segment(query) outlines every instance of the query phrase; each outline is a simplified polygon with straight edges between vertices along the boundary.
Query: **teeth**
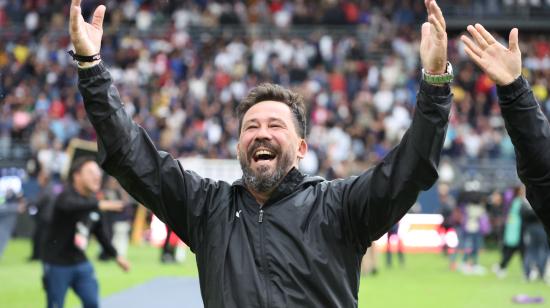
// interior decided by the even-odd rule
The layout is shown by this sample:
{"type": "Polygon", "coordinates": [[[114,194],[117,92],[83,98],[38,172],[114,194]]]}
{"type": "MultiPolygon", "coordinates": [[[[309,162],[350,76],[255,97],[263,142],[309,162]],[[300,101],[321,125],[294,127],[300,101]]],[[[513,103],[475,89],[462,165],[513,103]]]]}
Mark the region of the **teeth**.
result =
{"type": "Polygon", "coordinates": [[[272,152],[265,150],[260,150],[256,152],[255,155],[255,156],[264,155],[273,155],[272,152]]]}
{"type": "Polygon", "coordinates": [[[263,158],[271,159],[275,157],[275,154],[272,152],[268,150],[264,149],[259,149],[261,150],[256,151],[253,156],[255,160],[261,159],[259,158],[261,157],[265,157],[263,158]]]}

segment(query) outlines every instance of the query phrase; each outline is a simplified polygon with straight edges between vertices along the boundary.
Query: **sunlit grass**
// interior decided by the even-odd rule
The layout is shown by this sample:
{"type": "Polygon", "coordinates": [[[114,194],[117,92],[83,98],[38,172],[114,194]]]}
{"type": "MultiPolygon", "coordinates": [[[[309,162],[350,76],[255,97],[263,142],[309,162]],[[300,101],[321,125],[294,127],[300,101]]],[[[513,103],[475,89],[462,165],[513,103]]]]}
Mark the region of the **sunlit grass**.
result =
{"type": "MultiPolygon", "coordinates": [[[[545,297],[545,305],[531,305],[535,307],[550,307],[550,287],[541,282],[533,283],[523,283],[517,256],[510,265],[508,276],[504,279],[497,279],[490,271],[491,264],[496,263],[498,256],[497,252],[484,252],[480,262],[487,267],[487,274],[483,276],[466,276],[459,273],[449,271],[446,259],[437,254],[415,254],[406,256],[406,265],[403,267],[395,266],[387,270],[384,263],[384,255],[379,255],[379,275],[362,278],[359,297],[359,307],[436,307],[440,308],[467,307],[517,307],[510,299],[517,294],[526,294],[545,297]]],[[[42,272],[41,263],[30,263],[25,260],[30,253],[30,243],[25,240],[12,240],[6,250],[4,256],[0,263],[0,307],[45,307],[45,298],[40,279],[42,272]]],[[[194,256],[190,252],[184,264],[168,265],[159,263],[160,251],[156,248],[146,246],[130,247],[129,258],[132,263],[131,273],[124,273],[112,262],[94,262],[100,283],[100,292],[103,297],[160,276],[197,276],[194,256]]],[[[67,299],[67,307],[79,307],[79,301],[71,291],[67,299]]],[[[88,254],[94,261],[97,254],[97,246],[93,245],[88,254]]]]}

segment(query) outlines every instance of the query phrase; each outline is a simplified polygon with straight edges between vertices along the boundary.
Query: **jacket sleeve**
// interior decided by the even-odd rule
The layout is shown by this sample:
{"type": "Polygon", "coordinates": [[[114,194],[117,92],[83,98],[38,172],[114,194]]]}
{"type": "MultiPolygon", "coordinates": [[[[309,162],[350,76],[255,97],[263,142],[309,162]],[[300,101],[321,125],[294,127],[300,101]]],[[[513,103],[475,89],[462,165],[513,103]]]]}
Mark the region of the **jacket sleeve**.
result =
{"type": "Polygon", "coordinates": [[[343,199],[344,205],[343,212],[351,237],[358,241],[359,247],[363,250],[370,246],[371,242],[379,238],[404,216],[416,200],[420,191],[429,189],[438,178],[437,168],[446,133],[452,96],[449,85],[438,87],[422,82],[417,97],[417,104],[412,123],[400,142],[381,162],[358,177],[354,177],[345,180],[343,199]]]}
{"type": "Polygon", "coordinates": [[[532,92],[528,83],[523,77],[519,77],[512,84],[496,88],[506,128],[515,147],[518,175],[526,187],[527,197],[535,212],[543,223],[550,236],[550,124],[542,112],[532,92]]]}
{"type": "Polygon", "coordinates": [[[164,222],[194,251],[202,240],[202,227],[206,222],[207,214],[215,204],[212,200],[219,199],[220,186],[229,184],[201,178],[196,173],[183,169],[178,161],[165,152],[157,150],[143,128],[134,123],[125,111],[118,92],[114,85],[110,74],[102,63],[90,68],[79,71],[79,89],[83,97],[87,114],[96,131],[98,138],[99,161],[104,169],[118,180],[125,190],[138,201],[151,210],[164,222]]]}
{"type": "Polygon", "coordinates": [[[71,188],[68,188],[58,196],[56,202],[56,207],[61,210],[70,212],[73,211],[89,211],[98,210],[98,200],[94,198],[86,198],[81,196],[74,192],[71,188]]]}

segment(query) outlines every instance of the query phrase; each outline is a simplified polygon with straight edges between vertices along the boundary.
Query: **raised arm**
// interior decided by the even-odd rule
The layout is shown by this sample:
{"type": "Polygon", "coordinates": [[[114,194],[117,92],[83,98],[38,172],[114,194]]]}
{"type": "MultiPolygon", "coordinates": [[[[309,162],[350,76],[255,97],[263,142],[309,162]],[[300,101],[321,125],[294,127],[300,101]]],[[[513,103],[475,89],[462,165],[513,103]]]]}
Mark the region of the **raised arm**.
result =
{"type": "MultiPolygon", "coordinates": [[[[178,162],[167,153],[157,150],[143,128],[139,127],[126,113],[117,90],[114,86],[111,76],[103,64],[98,61],[87,63],[79,63],[79,89],[83,97],[87,114],[97,133],[100,163],[107,172],[118,180],[124,189],[140,202],[150,209],[184,240],[194,251],[202,240],[202,227],[206,220],[208,211],[213,210],[209,201],[214,194],[227,193],[229,185],[225,183],[219,183],[204,179],[192,172],[184,171],[178,162]]],[[[72,0],[70,14],[70,35],[77,55],[90,56],[98,54],[101,46],[102,29],[105,7],[100,5],[95,11],[91,23],[86,23],[81,15],[80,0],[72,0]]]]}
{"type": "MultiPolygon", "coordinates": [[[[371,242],[379,238],[404,216],[416,200],[420,191],[429,189],[438,178],[437,168],[446,132],[452,95],[450,91],[449,80],[445,82],[440,79],[431,83],[422,80],[417,98],[417,104],[412,123],[399,145],[395,148],[376,166],[358,177],[344,180],[348,185],[344,190],[344,214],[363,249],[368,247],[371,242]]],[[[446,81],[447,61],[447,37],[443,15],[435,1],[428,1],[424,2],[428,10],[428,22],[423,24],[420,54],[424,70],[429,74],[436,75],[446,81]]]]}
{"type": "Polygon", "coordinates": [[[476,23],[475,27],[470,25],[467,29],[472,37],[464,36],[460,37],[466,46],[466,51],[469,56],[497,85],[497,92],[506,128],[515,147],[518,175],[526,187],[528,200],[538,216],[545,225],[546,229],[550,235],[550,124],[542,112],[527,81],[521,75],[521,52],[519,48],[518,31],[515,27],[510,31],[508,48],[499,43],[482,25],[476,23]]]}

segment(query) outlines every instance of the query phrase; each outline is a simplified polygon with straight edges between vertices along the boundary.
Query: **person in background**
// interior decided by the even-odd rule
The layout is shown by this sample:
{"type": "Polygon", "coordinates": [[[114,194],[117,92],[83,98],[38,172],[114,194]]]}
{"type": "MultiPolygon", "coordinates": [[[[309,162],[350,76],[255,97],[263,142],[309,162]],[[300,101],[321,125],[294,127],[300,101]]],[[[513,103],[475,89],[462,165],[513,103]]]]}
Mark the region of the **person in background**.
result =
{"type": "Polygon", "coordinates": [[[378,253],[375,244],[373,243],[367,250],[362,259],[361,266],[361,275],[371,275],[376,276],[378,273],[378,253]]]}
{"type": "Polygon", "coordinates": [[[0,194],[0,258],[2,257],[4,250],[8,243],[11,237],[15,227],[17,219],[17,214],[23,211],[24,208],[22,202],[22,195],[18,194],[12,189],[7,189],[7,190],[4,196],[0,194]]]}
{"type": "Polygon", "coordinates": [[[502,247],[501,259],[500,263],[493,266],[493,272],[500,278],[504,278],[507,274],[506,269],[511,259],[516,252],[519,252],[523,259],[523,248],[521,239],[522,225],[522,221],[520,213],[522,206],[525,202],[525,189],[522,184],[515,189],[515,196],[511,203],[507,216],[504,228],[502,247]]]}
{"type": "Polygon", "coordinates": [[[52,221],[48,228],[43,259],[43,282],[47,297],[47,304],[49,308],[59,308],[64,306],[64,300],[68,289],[70,286],[81,300],[84,307],[89,308],[98,307],[99,298],[98,285],[92,264],[87,260],[85,253],[89,236],[93,233],[102,247],[111,257],[116,259],[117,264],[125,271],[129,271],[129,263],[125,258],[119,255],[104,233],[100,211],[120,211],[123,207],[123,202],[106,200],[98,201],[96,195],[101,187],[101,170],[93,158],[87,157],[82,157],[75,160],[69,172],[69,182],[66,188],[55,200],[52,221]]]}
{"type": "Polygon", "coordinates": [[[465,219],[465,208],[469,201],[470,192],[463,188],[458,194],[456,203],[452,210],[451,215],[449,219],[451,225],[453,225],[456,233],[457,239],[457,245],[453,251],[449,254],[450,268],[451,271],[454,271],[458,268],[457,261],[458,256],[465,253],[464,227],[465,219]]]}
{"type": "Polygon", "coordinates": [[[452,195],[449,192],[450,189],[448,183],[442,183],[438,185],[438,193],[440,208],[440,213],[443,217],[443,221],[440,227],[440,233],[442,240],[442,252],[445,256],[449,255],[449,246],[447,242],[447,234],[450,230],[454,229],[456,231],[457,222],[455,220],[455,215],[453,215],[456,207],[456,202],[452,195]]]}
{"type": "Polygon", "coordinates": [[[397,244],[396,251],[398,256],[399,264],[403,267],[405,263],[405,259],[403,249],[403,242],[399,235],[399,221],[389,230],[387,235],[386,258],[386,264],[388,268],[392,266],[392,242],[395,242],[397,244]]]}
{"type": "Polygon", "coordinates": [[[493,245],[500,245],[502,242],[502,237],[504,229],[505,221],[504,204],[504,200],[503,196],[501,192],[495,189],[487,199],[486,207],[491,227],[491,231],[487,238],[493,245]]]}
{"type": "MultiPolygon", "coordinates": [[[[107,176],[105,182],[104,188],[102,191],[103,199],[108,200],[121,200],[125,205],[122,211],[118,212],[114,211],[108,211],[103,213],[105,231],[109,240],[116,249],[119,255],[126,257],[130,238],[131,221],[134,213],[134,208],[129,196],[120,186],[116,179],[110,176],[107,176]]],[[[99,257],[100,260],[109,260],[109,254],[102,250],[102,251],[99,257]]]]}
{"type": "Polygon", "coordinates": [[[523,227],[523,240],[524,248],[523,271],[525,279],[530,282],[535,280],[538,278],[545,279],[546,275],[546,265],[549,253],[549,249],[545,232],[544,227],[533,210],[528,204],[528,202],[524,202],[521,208],[521,215],[523,227]]]}
{"type": "Polygon", "coordinates": [[[34,214],[35,224],[32,237],[32,251],[29,260],[39,260],[42,258],[46,232],[45,232],[48,228],[52,218],[55,199],[56,196],[59,192],[56,186],[51,181],[50,176],[46,170],[41,170],[39,173],[37,178],[40,189],[35,201],[30,204],[30,206],[33,210],[34,214]]]}
{"type": "Polygon", "coordinates": [[[464,252],[462,262],[463,262],[462,271],[466,274],[484,274],[485,270],[479,263],[479,252],[483,244],[483,235],[487,231],[486,226],[483,225],[489,223],[482,221],[487,218],[487,214],[482,199],[481,192],[474,191],[469,193],[469,201],[467,202],[464,210],[465,214],[463,229],[464,252]]]}

